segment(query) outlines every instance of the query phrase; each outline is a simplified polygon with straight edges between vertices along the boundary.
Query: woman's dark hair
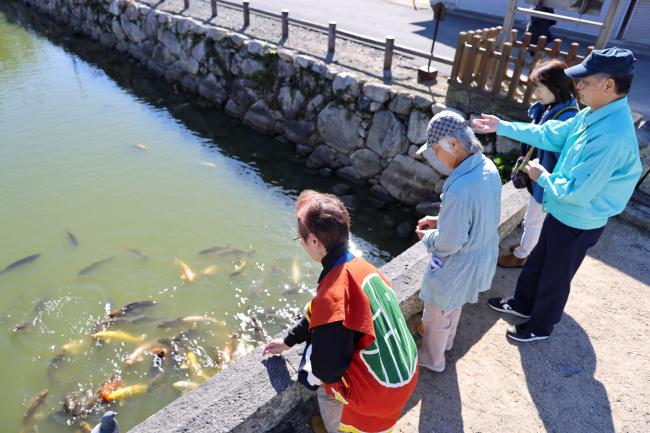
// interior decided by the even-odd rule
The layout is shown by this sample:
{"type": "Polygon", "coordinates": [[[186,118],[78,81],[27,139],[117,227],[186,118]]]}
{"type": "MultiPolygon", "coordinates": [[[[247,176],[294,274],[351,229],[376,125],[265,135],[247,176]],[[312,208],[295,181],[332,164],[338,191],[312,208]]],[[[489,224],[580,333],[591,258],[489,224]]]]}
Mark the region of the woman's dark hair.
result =
{"type": "Polygon", "coordinates": [[[298,229],[300,236],[304,239],[308,238],[309,233],[313,233],[324,246],[328,252],[349,240],[350,217],[347,210],[339,198],[331,194],[322,193],[312,190],[305,190],[300,195],[296,203],[296,214],[298,222],[298,229]]]}
{"type": "Polygon", "coordinates": [[[542,84],[548,88],[554,95],[556,103],[566,102],[574,98],[577,93],[575,85],[572,79],[565,75],[564,70],[568,67],[565,63],[559,60],[550,60],[545,62],[538,64],[529,75],[529,79],[532,85],[542,84]]]}

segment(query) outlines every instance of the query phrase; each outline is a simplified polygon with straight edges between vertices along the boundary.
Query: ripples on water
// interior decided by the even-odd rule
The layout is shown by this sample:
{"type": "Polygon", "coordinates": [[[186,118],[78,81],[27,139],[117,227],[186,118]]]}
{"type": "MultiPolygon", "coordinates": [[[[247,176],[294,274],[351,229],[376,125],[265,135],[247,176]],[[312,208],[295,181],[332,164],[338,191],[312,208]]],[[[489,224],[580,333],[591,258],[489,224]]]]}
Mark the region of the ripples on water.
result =
{"type": "MultiPolygon", "coordinates": [[[[328,191],[341,180],[319,177],[293,155],[293,146],[253,132],[201,101],[191,98],[116,55],[58,32],[51,23],[8,1],[0,4],[0,268],[31,254],[42,254],[36,260],[0,275],[0,348],[3,354],[0,378],[5,395],[0,412],[9,432],[20,429],[22,415],[34,397],[47,388],[48,396],[23,427],[38,426],[43,433],[75,432],[97,422],[101,411],[116,407],[124,431],[178,397],[184,390],[227,367],[229,363],[290,325],[301,313],[313,290],[321,266],[310,263],[299,245],[292,240],[295,230],[293,207],[298,192],[308,187],[328,191]],[[101,386],[118,378],[115,388],[126,387],[137,395],[101,404],[101,386]],[[106,323],[108,313],[139,300],[154,303],[106,323]],[[190,283],[178,260],[188,265],[197,277],[190,283]],[[109,258],[82,276],[77,274],[88,265],[109,258]],[[208,255],[198,252],[213,247],[224,248],[208,255]],[[133,366],[124,362],[135,352],[133,366]],[[115,334],[90,335],[101,331],[120,332],[115,334]]],[[[412,215],[396,206],[379,210],[364,190],[354,192],[361,210],[353,214],[353,240],[367,259],[379,266],[412,242],[397,239],[383,219],[412,219],[412,215]]]]}

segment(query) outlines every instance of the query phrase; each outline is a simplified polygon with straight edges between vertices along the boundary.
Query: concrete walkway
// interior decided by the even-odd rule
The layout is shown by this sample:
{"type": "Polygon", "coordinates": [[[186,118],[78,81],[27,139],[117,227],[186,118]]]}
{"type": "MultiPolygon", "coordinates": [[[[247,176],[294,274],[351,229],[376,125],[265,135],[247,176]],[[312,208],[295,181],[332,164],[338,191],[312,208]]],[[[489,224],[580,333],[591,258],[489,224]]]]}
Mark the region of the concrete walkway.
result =
{"type": "MultiPolygon", "coordinates": [[[[394,433],[433,432],[449,433],[462,432],[502,433],[549,432],[650,432],[650,370],[646,361],[650,358],[650,274],[647,269],[650,262],[650,236],[615,219],[609,224],[599,243],[585,260],[574,280],[570,299],[563,318],[550,339],[526,345],[511,344],[505,337],[506,328],[517,321],[490,310],[485,304],[488,297],[512,294],[519,271],[498,269],[491,290],[482,296],[479,304],[464,308],[455,345],[448,357],[448,370],[442,374],[423,371],[416,391],[394,433]]],[[[518,238],[516,233],[502,244],[506,246],[516,243],[518,238]]]]}

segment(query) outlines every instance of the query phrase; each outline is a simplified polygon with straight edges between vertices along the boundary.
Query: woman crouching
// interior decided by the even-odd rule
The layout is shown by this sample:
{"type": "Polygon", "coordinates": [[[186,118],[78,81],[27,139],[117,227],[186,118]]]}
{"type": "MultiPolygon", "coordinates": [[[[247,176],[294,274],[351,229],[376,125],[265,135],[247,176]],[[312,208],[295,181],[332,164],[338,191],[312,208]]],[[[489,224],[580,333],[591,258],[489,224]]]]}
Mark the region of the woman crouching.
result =
{"type": "Polygon", "coordinates": [[[423,336],[419,357],[420,366],[441,374],[445,369],[445,352],[452,348],[462,307],[466,303],[477,303],[478,293],[490,289],[498,254],[501,183],[499,174],[493,162],[482,154],[482,146],[463,117],[453,111],[443,111],[432,118],[427,129],[427,141],[418,152],[423,152],[428,148],[432,147],[438,160],[452,170],[443,187],[441,208],[438,217],[426,216],[419,221],[416,233],[432,256],[424,275],[420,296],[425,302],[422,324],[417,328],[423,336]]]}
{"type": "Polygon", "coordinates": [[[394,426],[417,383],[417,351],[415,343],[407,328],[397,300],[386,277],[362,258],[353,256],[348,249],[350,219],[347,210],[336,196],[305,190],[299,197],[296,206],[299,238],[303,247],[312,260],[321,262],[323,269],[319,278],[316,294],[306,309],[305,317],[289,331],[285,339],[272,339],[264,349],[264,354],[279,354],[295,344],[307,342],[298,379],[312,389],[318,387],[317,395],[322,418],[327,432],[387,432],[394,426]]]}

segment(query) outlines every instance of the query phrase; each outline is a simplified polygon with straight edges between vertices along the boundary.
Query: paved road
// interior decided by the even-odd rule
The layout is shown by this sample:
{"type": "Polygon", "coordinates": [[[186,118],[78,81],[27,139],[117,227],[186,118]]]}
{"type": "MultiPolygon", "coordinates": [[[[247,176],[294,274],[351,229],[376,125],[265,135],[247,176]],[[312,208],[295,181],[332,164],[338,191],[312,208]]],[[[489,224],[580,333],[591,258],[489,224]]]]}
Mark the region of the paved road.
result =
{"type": "MultiPolygon", "coordinates": [[[[425,51],[430,51],[431,37],[433,32],[432,13],[430,9],[420,6],[415,11],[410,0],[251,0],[251,7],[277,12],[284,8],[289,9],[290,16],[323,24],[330,20],[337,21],[337,28],[383,40],[389,34],[395,35],[397,44],[425,51]]],[[[438,35],[435,53],[440,56],[453,58],[458,32],[498,25],[502,23],[485,17],[465,16],[460,12],[449,13],[441,25],[438,35]]],[[[646,119],[650,119],[650,52],[642,54],[638,49],[634,51],[638,58],[636,78],[630,98],[632,109],[643,114],[646,119]]],[[[582,47],[588,45],[579,35],[572,35],[572,39],[581,42],[582,47]]],[[[437,65],[442,72],[448,73],[450,68],[444,65],[437,65]]],[[[495,15],[501,13],[495,10],[495,15]]]]}
{"type": "MultiPolygon", "coordinates": [[[[433,29],[431,9],[419,7],[416,11],[411,3],[382,0],[338,0],[334,1],[320,0],[251,0],[251,7],[277,12],[284,8],[289,9],[291,17],[308,20],[326,25],[329,20],[337,21],[337,28],[358,33],[382,40],[388,35],[395,35],[397,44],[425,51],[430,51],[433,29]]],[[[458,32],[468,30],[497,25],[494,21],[483,20],[455,15],[449,15],[441,25],[437,36],[436,55],[453,58],[458,32]]]]}

